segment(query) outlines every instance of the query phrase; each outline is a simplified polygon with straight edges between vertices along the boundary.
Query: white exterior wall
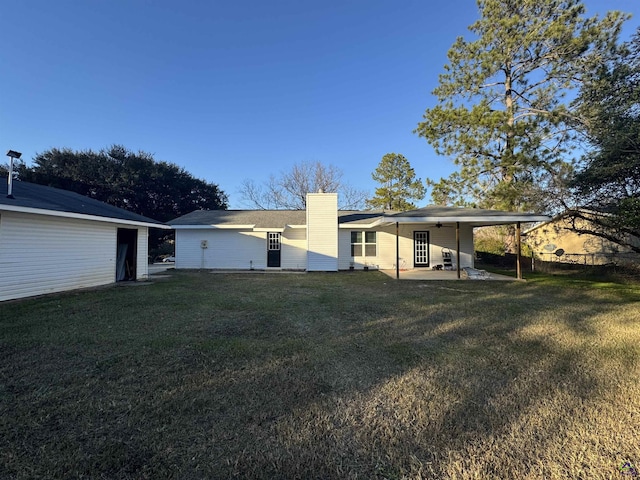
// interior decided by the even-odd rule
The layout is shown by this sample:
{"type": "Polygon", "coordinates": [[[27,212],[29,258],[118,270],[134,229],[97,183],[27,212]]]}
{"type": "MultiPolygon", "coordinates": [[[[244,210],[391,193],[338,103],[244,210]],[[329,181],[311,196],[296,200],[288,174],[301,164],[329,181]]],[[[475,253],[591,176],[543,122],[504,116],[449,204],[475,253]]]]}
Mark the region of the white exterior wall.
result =
{"type": "MultiPolygon", "coordinates": [[[[0,301],[115,283],[117,237],[117,224],[104,222],[69,219],[60,217],[10,212],[1,212],[0,217],[0,301]]],[[[148,274],[147,256],[148,232],[147,228],[138,228],[138,245],[137,274],[138,278],[145,278],[148,274]]],[[[131,226],[119,225],[123,228],[137,228],[131,226]]]]}
{"type": "MultiPolygon", "coordinates": [[[[395,225],[392,226],[380,227],[373,229],[359,228],[340,229],[340,239],[339,243],[340,247],[339,268],[342,270],[350,268],[352,262],[355,269],[361,269],[366,265],[371,268],[388,269],[395,268],[396,260],[396,232],[395,225]],[[376,231],[376,257],[351,257],[351,231],[371,231],[376,231]]],[[[413,267],[413,232],[414,228],[406,225],[400,225],[398,242],[401,261],[404,259],[408,269],[413,267]]]]}
{"type": "Polygon", "coordinates": [[[351,261],[350,238],[350,234],[352,230],[339,229],[338,240],[338,251],[339,249],[338,266],[339,270],[346,270],[350,268],[351,261]]]}
{"type": "MultiPolygon", "coordinates": [[[[148,270],[148,259],[149,253],[148,247],[149,243],[148,238],[148,227],[138,227],[137,244],[136,273],[136,280],[142,280],[147,279],[149,275],[148,270]]],[[[121,228],[131,228],[123,225],[121,228]]]]}
{"type": "MultiPolygon", "coordinates": [[[[450,249],[454,268],[458,262],[456,258],[456,232],[455,225],[450,226],[444,226],[440,228],[430,228],[430,266],[439,264],[443,264],[442,253],[442,249],[446,248],[450,249]]],[[[465,225],[460,225],[460,268],[469,267],[474,267],[473,231],[472,227],[465,225]]]]}
{"type": "MultiPolygon", "coordinates": [[[[414,269],[414,231],[429,231],[429,267],[438,264],[442,264],[442,248],[445,247],[451,250],[453,261],[456,265],[456,241],[455,226],[438,228],[416,224],[400,224],[399,229],[399,236],[398,241],[400,262],[401,268],[414,269]]],[[[375,229],[377,233],[377,257],[361,257],[351,258],[351,231],[368,231],[360,228],[340,229],[339,243],[340,249],[339,266],[341,270],[348,269],[353,261],[355,269],[361,269],[366,264],[373,268],[388,269],[394,269],[396,262],[396,227],[394,225],[375,229]]],[[[473,231],[471,227],[460,225],[460,244],[461,268],[469,266],[473,268],[473,231]]]]}
{"type": "Polygon", "coordinates": [[[306,228],[300,228],[292,229],[288,228],[282,233],[281,240],[281,268],[292,270],[306,270],[307,266],[307,233],[306,228]]]}
{"type": "Polygon", "coordinates": [[[175,267],[179,269],[240,269],[247,270],[251,268],[260,269],[265,269],[267,263],[266,232],[256,232],[245,230],[207,229],[176,229],[176,260],[175,267]],[[202,240],[207,240],[207,248],[202,250],[201,245],[202,240]]]}
{"type": "MultiPolygon", "coordinates": [[[[207,229],[176,229],[176,243],[175,247],[176,257],[175,268],[180,269],[238,269],[243,270],[267,268],[267,232],[244,230],[205,228],[207,229]],[[207,240],[207,248],[203,250],[200,245],[203,240],[207,240]]],[[[286,229],[281,235],[281,269],[297,269],[304,270],[306,266],[306,229],[286,229]]]]}
{"type": "Polygon", "coordinates": [[[338,271],[338,202],[336,193],[318,193],[316,194],[307,194],[307,263],[307,271],[338,271]]]}

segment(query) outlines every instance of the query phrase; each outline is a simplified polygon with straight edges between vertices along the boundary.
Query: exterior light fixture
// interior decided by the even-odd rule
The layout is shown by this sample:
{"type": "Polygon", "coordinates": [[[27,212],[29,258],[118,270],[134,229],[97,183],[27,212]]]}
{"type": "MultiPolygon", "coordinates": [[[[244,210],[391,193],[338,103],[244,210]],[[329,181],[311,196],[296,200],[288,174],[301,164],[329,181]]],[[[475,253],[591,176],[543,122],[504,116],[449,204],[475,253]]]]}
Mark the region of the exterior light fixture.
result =
{"type": "Polygon", "coordinates": [[[22,154],[23,153],[12,150],[8,150],[6,154],[10,159],[10,164],[8,176],[8,181],[7,198],[13,199],[12,189],[13,177],[13,169],[14,159],[20,159],[22,154]]]}

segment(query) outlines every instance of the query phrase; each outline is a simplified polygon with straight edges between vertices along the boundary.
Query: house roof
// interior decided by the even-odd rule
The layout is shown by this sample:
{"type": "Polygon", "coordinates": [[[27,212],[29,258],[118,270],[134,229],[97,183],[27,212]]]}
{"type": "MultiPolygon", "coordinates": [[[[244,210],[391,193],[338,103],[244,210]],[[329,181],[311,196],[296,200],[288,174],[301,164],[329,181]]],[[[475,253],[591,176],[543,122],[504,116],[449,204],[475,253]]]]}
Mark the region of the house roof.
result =
{"type": "MultiPolygon", "coordinates": [[[[536,222],[549,220],[548,216],[527,213],[507,212],[494,210],[433,206],[422,208],[405,212],[361,211],[338,211],[338,222],[344,228],[359,226],[365,228],[383,224],[400,223],[442,223],[461,222],[475,226],[506,224],[519,222],[536,222]]],[[[268,228],[281,229],[287,226],[306,226],[306,212],[302,210],[202,210],[193,212],[168,222],[173,228],[250,228],[263,229],[268,228]]]]}
{"type": "Polygon", "coordinates": [[[168,222],[172,227],[193,226],[228,228],[237,228],[241,227],[254,228],[283,228],[289,225],[306,225],[306,210],[198,210],[185,215],[168,222]]]}
{"type": "MultiPolygon", "coordinates": [[[[258,229],[269,228],[281,229],[286,227],[306,225],[306,210],[198,210],[168,222],[172,227],[183,228],[187,227],[196,228],[208,228],[212,227],[223,228],[254,228],[258,229]]],[[[339,223],[344,224],[365,226],[381,220],[384,214],[383,212],[338,211],[339,223]]]]}
{"type": "Polygon", "coordinates": [[[354,225],[361,224],[363,225],[383,221],[386,215],[395,212],[369,211],[341,211],[339,214],[339,223],[354,225]]]}
{"type": "Polygon", "coordinates": [[[552,217],[548,217],[547,220],[535,225],[523,232],[523,236],[537,229],[545,226],[549,224],[555,223],[562,219],[574,217],[579,218],[587,222],[591,221],[589,217],[611,217],[613,208],[604,207],[599,209],[583,207],[578,207],[571,209],[567,209],[552,217]]]}
{"type": "Polygon", "coordinates": [[[12,198],[7,197],[8,188],[7,177],[0,177],[0,211],[12,211],[101,221],[115,221],[121,223],[164,228],[168,228],[162,223],[144,216],[140,215],[70,191],[21,181],[12,181],[12,198]]]}
{"type": "Polygon", "coordinates": [[[510,224],[518,222],[535,222],[548,221],[550,217],[533,213],[511,212],[497,210],[436,206],[428,206],[421,208],[405,212],[401,212],[384,216],[387,222],[410,223],[444,223],[459,222],[476,226],[483,226],[505,224],[510,224]]]}

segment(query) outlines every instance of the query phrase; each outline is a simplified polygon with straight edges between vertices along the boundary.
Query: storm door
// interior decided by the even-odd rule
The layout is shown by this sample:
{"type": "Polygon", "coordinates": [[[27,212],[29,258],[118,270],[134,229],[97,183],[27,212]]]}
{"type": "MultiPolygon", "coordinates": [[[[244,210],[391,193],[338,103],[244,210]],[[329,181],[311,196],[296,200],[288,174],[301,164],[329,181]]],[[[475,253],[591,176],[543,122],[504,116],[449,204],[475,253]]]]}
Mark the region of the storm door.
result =
{"type": "Polygon", "coordinates": [[[267,267],[272,267],[277,268],[281,267],[281,234],[278,232],[268,232],[267,243],[268,243],[267,260],[267,267]]]}
{"type": "Polygon", "coordinates": [[[414,267],[429,267],[429,231],[414,231],[414,267]]]}

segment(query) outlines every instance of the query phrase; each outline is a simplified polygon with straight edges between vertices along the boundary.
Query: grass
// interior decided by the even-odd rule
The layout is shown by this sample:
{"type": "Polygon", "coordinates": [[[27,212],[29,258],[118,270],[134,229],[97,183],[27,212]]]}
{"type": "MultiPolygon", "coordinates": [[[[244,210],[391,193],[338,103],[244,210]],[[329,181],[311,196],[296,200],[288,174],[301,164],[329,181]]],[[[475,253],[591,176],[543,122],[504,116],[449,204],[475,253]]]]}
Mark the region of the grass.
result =
{"type": "Polygon", "coordinates": [[[455,478],[624,478],[618,468],[625,462],[640,464],[640,286],[536,275],[528,282],[396,282],[377,272],[303,275],[219,274],[178,272],[149,286],[117,287],[0,304],[0,478],[353,478],[455,478]]]}

